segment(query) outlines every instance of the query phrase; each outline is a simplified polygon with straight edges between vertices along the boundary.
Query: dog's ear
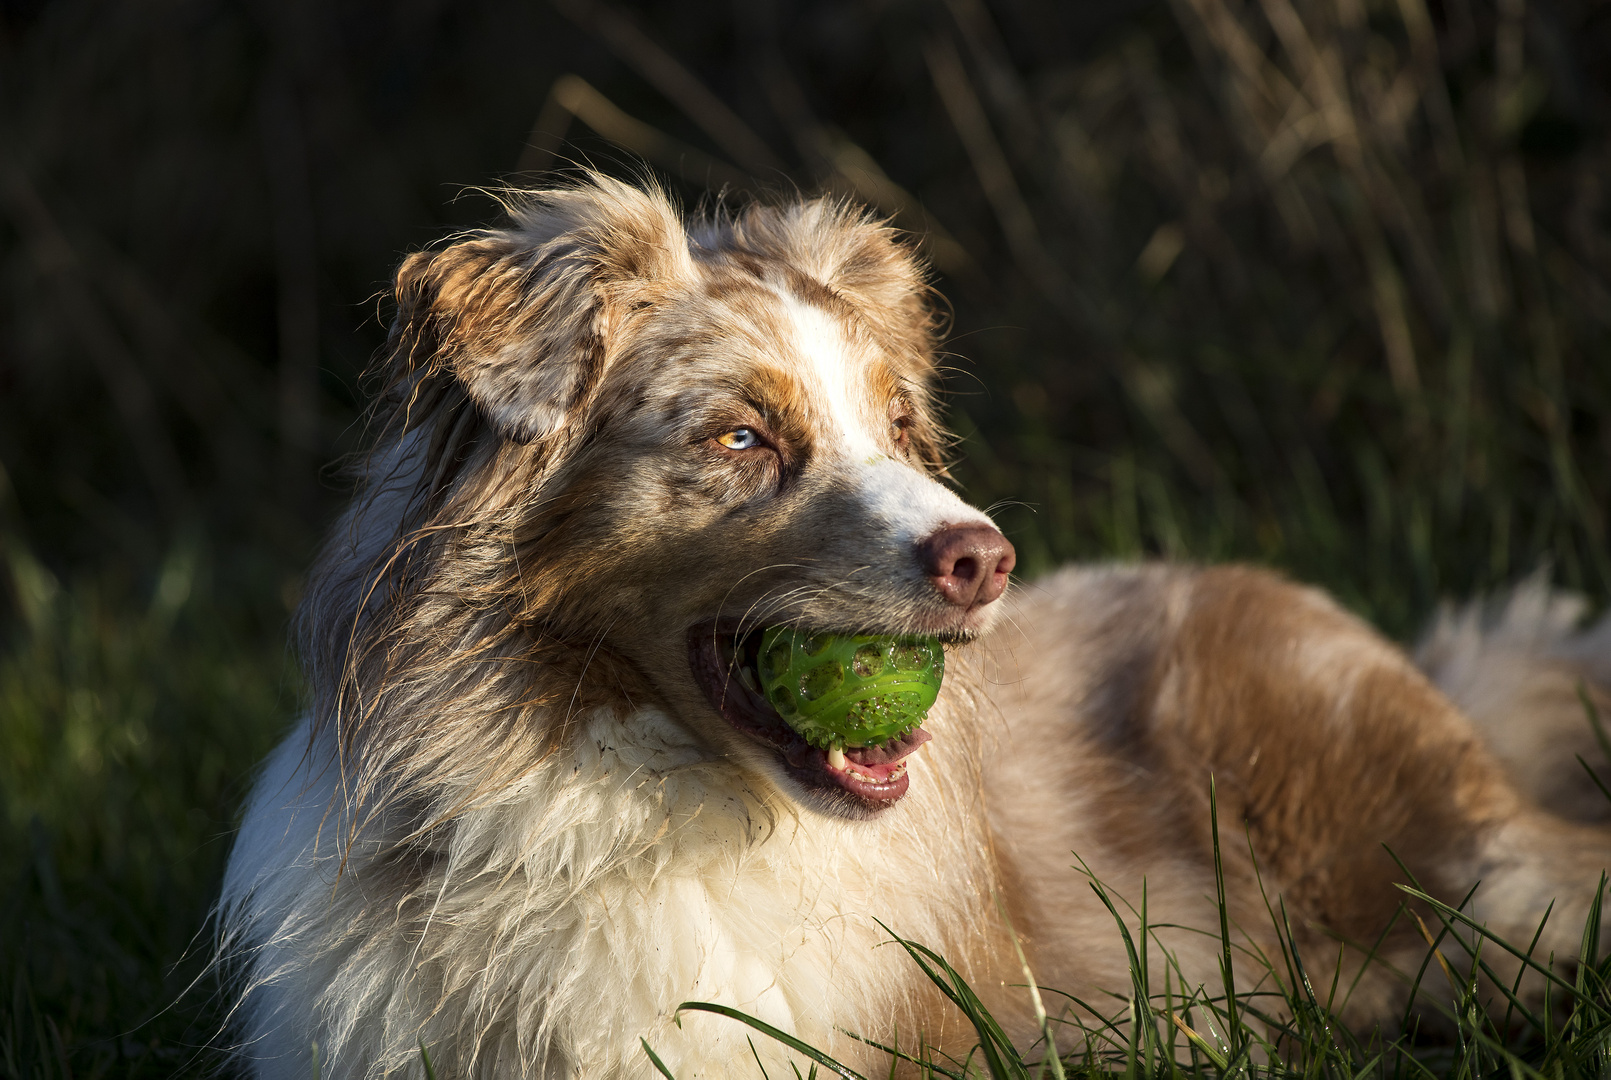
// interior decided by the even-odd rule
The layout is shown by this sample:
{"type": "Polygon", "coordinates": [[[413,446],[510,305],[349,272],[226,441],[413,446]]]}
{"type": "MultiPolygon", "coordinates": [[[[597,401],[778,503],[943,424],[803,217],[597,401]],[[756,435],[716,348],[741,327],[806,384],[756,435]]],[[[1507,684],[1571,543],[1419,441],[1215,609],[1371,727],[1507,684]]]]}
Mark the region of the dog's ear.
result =
{"type": "Polygon", "coordinates": [[[772,255],[856,310],[861,324],[871,330],[908,376],[925,384],[933,375],[935,346],[941,326],[925,263],[897,231],[862,208],[834,199],[818,198],[775,209],[759,205],[744,214],[732,228],[738,243],[772,255]]]}
{"type": "Polygon", "coordinates": [[[840,297],[852,303],[880,337],[926,359],[932,349],[937,320],[927,280],[927,269],[910,244],[902,242],[894,229],[855,209],[818,202],[807,207],[808,215],[820,222],[814,231],[831,238],[831,242],[819,242],[810,253],[821,279],[840,297]]]}
{"type": "Polygon", "coordinates": [[[398,313],[392,332],[394,361],[407,371],[425,369],[450,371],[501,437],[527,443],[557,432],[584,405],[613,357],[613,338],[623,314],[683,287],[694,275],[686,234],[676,210],[663,194],[596,177],[581,187],[538,194],[514,210],[515,227],[486,232],[436,251],[411,254],[398,269],[394,287],[398,313]]]}

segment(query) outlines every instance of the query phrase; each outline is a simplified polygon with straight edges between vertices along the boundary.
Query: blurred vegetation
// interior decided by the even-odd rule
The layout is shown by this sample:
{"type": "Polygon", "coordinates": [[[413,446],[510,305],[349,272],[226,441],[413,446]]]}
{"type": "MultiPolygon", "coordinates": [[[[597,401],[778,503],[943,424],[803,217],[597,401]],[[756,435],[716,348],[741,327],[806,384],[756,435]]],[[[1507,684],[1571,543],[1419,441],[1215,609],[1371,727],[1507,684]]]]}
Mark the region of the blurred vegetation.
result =
{"type": "Polygon", "coordinates": [[[361,369],[385,332],[381,292],[399,254],[497,213],[475,185],[528,181],[580,161],[630,173],[646,160],[695,203],[714,187],[735,198],[821,188],[865,200],[922,236],[955,309],[950,420],[962,436],[955,473],[976,502],[993,505],[1033,571],[1066,559],[1141,556],[1260,560],[1325,585],[1392,634],[1406,638],[1438,598],[1493,588],[1542,564],[1601,603],[1611,589],[1605,510],[1611,490],[1611,138],[1611,5],[1584,0],[745,0],[656,5],[259,0],[0,0],[0,594],[0,1074],[45,1076],[199,1069],[220,1013],[205,961],[205,914],[249,769],[297,709],[283,631],[313,544],[343,493],[322,467],[353,447],[361,369]]]}
{"type": "Polygon", "coordinates": [[[204,925],[250,765],[267,751],[298,695],[276,616],[267,620],[213,590],[215,577],[197,540],[180,540],[157,570],[148,596],[109,575],[81,578],[67,589],[14,538],[4,554],[17,609],[0,663],[0,973],[0,1076],[59,1076],[110,1071],[164,1076],[208,1063],[195,1049],[210,1038],[217,988],[205,972],[211,941],[204,925]]]}

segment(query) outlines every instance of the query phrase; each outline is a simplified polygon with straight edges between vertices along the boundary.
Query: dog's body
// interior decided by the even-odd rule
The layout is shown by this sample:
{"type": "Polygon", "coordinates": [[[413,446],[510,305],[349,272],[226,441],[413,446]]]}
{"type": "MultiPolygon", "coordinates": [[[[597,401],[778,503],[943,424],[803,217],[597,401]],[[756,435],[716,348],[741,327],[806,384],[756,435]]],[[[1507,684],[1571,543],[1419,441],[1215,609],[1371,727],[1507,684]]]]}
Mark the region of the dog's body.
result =
{"type": "MultiPolygon", "coordinates": [[[[1456,900],[1480,878],[1477,911],[1502,933],[1528,940],[1551,899],[1560,901],[1539,950],[1570,954],[1611,836],[1534,810],[1466,719],[1398,651],[1318,595],[1256,570],[1118,567],[1068,571],[999,600],[1013,555],[992,524],[938,483],[941,439],[929,402],[935,342],[919,269],[886,230],[847,210],[816,201],[686,228],[662,196],[595,179],[524,203],[514,225],[406,261],[398,276],[399,313],[365,486],[310,582],[303,643],[314,699],[311,717],[270,759],[249,806],[224,887],[224,951],[241,969],[240,1050],[260,1077],[336,1076],[423,1075],[422,1044],[440,1076],[652,1076],[643,1038],[679,1077],[730,1075],[783,1052],[729,1019],[674,1010],[687,999],[732,1005],[870,1070],[888,1059],[843,1033],[966,1050],[971,1034],[879,925],[946,954],[1026,1044],[1036,1031],[1009,924],[1041,983],[1092,1001],[1130,985],[1122,940],[1074,860],[1136,903],[1145,878],[1151,922],[1217,928],[1207,782],[1217,782],[1228,907],[1245,942],[1273,950],[1260,888],[1283,897],[1301,944],[1375,940],[1399,904],[1389,846],[1430,891],[1456,900]],[[810,748],[753,693],[754,630],[781,623],[835,632],[936,635],[951,644],[948,677],[920,735],[874,748],[810,748]]],[[[1393,976],[1371,967],[1342,1012],[1364,1024],[1402,1004],[1393,976]]],[[[1217,980],[1218,940],[1162,931],[1188,982],[1217,980]]],[[[1564,645],[1553,653],[1562,678],[1593,666],[1564,645]]],[[[1388,961],[1407,958],[1413,942],[1395,930],[1381,950],[1388,961]]]]}

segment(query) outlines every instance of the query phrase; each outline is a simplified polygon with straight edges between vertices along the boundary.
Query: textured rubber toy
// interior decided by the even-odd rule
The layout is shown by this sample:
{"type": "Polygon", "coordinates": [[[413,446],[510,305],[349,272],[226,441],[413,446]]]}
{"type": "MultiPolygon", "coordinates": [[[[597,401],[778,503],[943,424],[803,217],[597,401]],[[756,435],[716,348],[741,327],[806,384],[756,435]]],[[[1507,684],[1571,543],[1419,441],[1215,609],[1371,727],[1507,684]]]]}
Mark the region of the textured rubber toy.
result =
{"type": "Polygon", "coordinates": [[[880,744],[904,735],[920,725],[936,699],[944,673],[944,653],[938,639],[921,637],[853,636],[816,633],[786,627],[774,627],[763,631],[758,664],[761,683],[768,700],[791,727],[815,747],[860,747],[880,744]]]}

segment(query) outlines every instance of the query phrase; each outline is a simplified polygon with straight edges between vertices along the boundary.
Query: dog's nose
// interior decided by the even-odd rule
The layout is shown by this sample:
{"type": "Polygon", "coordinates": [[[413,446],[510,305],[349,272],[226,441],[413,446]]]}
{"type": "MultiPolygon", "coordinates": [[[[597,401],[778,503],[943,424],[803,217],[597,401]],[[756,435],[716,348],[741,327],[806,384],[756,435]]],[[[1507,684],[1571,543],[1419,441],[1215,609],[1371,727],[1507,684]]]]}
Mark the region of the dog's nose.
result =
{"type": "Polygon", "coordinates": [[[945,526],[917,544],[917,552],[920,564],[941,595],[951,604],[965,608],[988,604],[1002,595],[1016,558],[1013,546],[997,529],[985,524],[971,523],[945,526]]]}

